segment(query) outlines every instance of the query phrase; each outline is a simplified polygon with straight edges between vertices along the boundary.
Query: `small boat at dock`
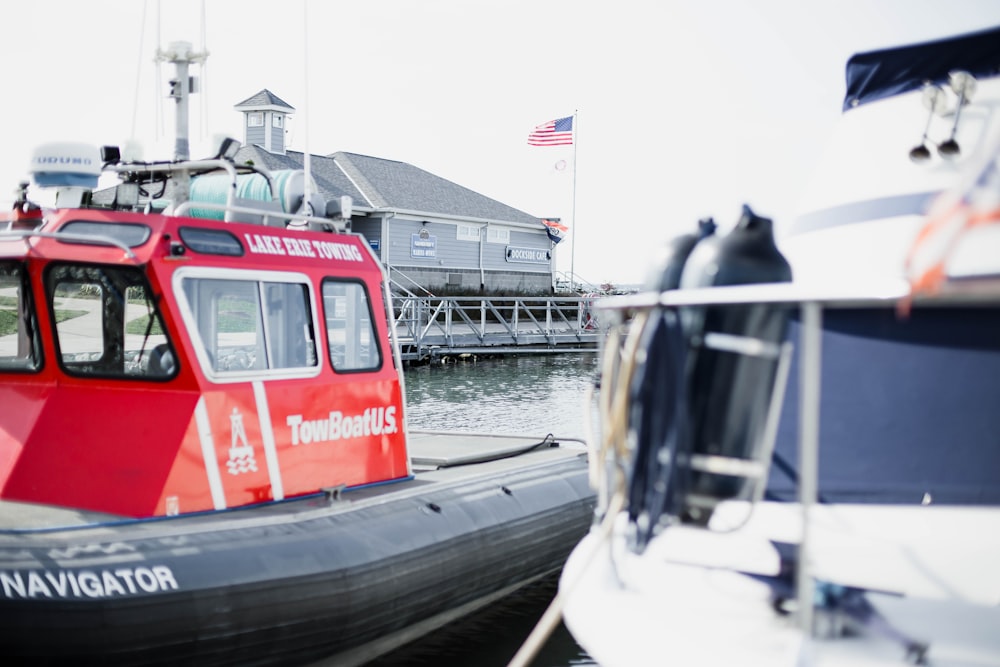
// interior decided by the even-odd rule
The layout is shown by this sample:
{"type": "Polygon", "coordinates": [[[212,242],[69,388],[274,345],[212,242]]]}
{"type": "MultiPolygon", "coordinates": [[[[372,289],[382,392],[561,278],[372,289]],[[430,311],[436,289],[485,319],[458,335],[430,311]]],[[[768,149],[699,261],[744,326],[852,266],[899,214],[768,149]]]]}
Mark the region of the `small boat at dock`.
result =
{"type": "MultiPolygon", "coordinates": [[[[0,604],[0,638],[5,664],[363,664],[554,573],[590,525],[594,504],[584,443],[543,433],[523,436],[408,430],[404,380],[385,273],[364,238],[350,230],[350,201],[317,202],[307,186],[308,174],[277,174],[231,161],[226,144],[210,160],[124,161],[116,149],[57,143],[40,146],[31,165],[35,185],[55,192],[55,207],[37,206],[23,184],[13,210],[0,218],[0,604]],[[223,201],[197,201],[198,178],[227,179],[223,201]],[[237,196],[248,182],[265,197],[237,196]],[[116,185],[98,188],[99,177],[116,177],[116,185]]],[[[186,82],[191,49],[177,48],[172,57],[186,82]]]]}

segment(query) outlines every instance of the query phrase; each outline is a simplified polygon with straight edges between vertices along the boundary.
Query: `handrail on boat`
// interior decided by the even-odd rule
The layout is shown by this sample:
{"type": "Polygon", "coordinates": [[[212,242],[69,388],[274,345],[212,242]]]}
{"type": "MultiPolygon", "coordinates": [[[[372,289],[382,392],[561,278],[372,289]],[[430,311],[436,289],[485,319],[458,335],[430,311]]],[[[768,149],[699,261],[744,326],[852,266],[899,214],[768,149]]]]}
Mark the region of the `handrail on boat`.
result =
{"type": "Polygon", "coordinates": [[[7,240],[23,239],[27,242],[29,238],[35,237],[78,242],[90,244],[101,244],[116,247],[122,250],[128,259],[135,260],[136,256],[127,244],[121,241],[105,235],[96,235],[62,232],[44,232],[32,230],[11,230],[0,232],[0,241],[7,240]]]}
{"type": "MultiPolygon", "coordinates": [[[[795,577],[800,628],[807,634],[811,631],[815,582],[810,567],[809,551],[813,548],[809,516],[818,501],[819,437],[822,365],[822,334],[824,310],[844,308],[894,308],[905,318],[910,306],[970,305],[1000,302],[1000,278],[984,275],[955,278],[940,285],[936,294],[914,293],[910,282],[901,279],[847,286],[828,286],[789,283],[759,284],[671,290],[608,298],[595,306],[600,310],[616,316],[618,320],[611,330],[624,334],[621,328],[629,317],[645,318],[649,312],[660,308],[735,307],[756,304],[769,304],[797,309],[800,315],[801,327],[797,343],[800,349],[798,451],[799,463],[799,500],[802,517],[802,529],[795,577]]],[[[596,465],[614,457],[612,441],[606,439],[591,455],[596,465]]],[[[603,489],[605,511],[615,506],[614,499],[623,499],[624,489],[615,484],[615,488],[603,489]]],[[[619,352],[624,357],[635,352],[630,347],[619,352]]],[[[773,430],[777,424],[771,423],[768,429],[773,430]]],[[[610,482],[600,471],[597,475],[610,482]]]]}
{"type": "MultiPolygon", "coordinates": [[[[335,231],[342,233],[348,231],[345,224],[329,218],[249,206],[237,206],[236,201],[236,186],[239,173],[237,166],[229,160],[218,158],[176,162],[111,164],[105,168],[120,175],[133,173],[164,174],[199,172],[223,169],[231,178],[231,186],[227,188],[225,204],[210,202],[185,200],[168,209],[167,214],[175,216],[187,215],[193,209],[204,209],[223,212],[225,222],[233,222],[233,214],[238,213],[262,216],[265,225],[270,218],[279,219],[283,221],[295,221],[306,224],[295,225],[293,222],[292,227],[304,227],[309,223],[332,226],[335,231]]],[[[276,196],[278,189],[272,174],[267,170],[246,167],[252,172],[260,175],[267,179],[272,198],[276,196]]]]}
{"type": "Polygon", "coordinates": [[[912,298],[914,304],[964,304],[989,302],[996,303],[1000,298],[1000,277],[983,275],[955,278],[944,284],[936,294],[913,295],[910,283],[901,278],[872,281],[845,286],[835,286],[788,283],[757,284],[669,290],[662,292],[647,291],[631,295],[608,297],[595,303],[595,308],[602,311],[641,311],[661,307],[769,304],[785,304],[791,306],[807,303],[817,303],[827,307],[842,308],[865,307],[883,307],[912,298]]]}
{"type": "MultiPolygon", "coordinates": [[[[347,232],[345,223],[330,219],[302,214],[288,213],[282,211],[207,202],[186,201],[178,205],[171,214],[175,216],[187,215],[191,209],[205,209],[237,213],[242,213],[262,216],[265,222],[270,218],[279,218],[283,220],[293,220],[324,225],[333,225],[338,233],[343,233],[347,232]]],[[[303,228],[306,225],[289,225],[290,229],[303,228]]]]}
{"type": "MultiPolygon", "coordinates": [[[[178,162],[148,163],[116,164],[108,164],[104,168],[120,175],[131,173],[159,173],[172,174],[178,172],[188,173],[197,170],[206,170],[221,169],[227,172],[232,181],[232,187],[227,189],[226,208],[235,206],[235,192],[238,174],[235,166],[231,161],[222,159],[203,159],[178,162]]],[[[273,197],[277,191],[275,183],[269,172],[258,172],[266,177],[273,197]]],[[[225,216],[225,222],[231,222],[228,211],[225,216]]],[[[189,178],[185,174],[185,179],[189,178]]]]}

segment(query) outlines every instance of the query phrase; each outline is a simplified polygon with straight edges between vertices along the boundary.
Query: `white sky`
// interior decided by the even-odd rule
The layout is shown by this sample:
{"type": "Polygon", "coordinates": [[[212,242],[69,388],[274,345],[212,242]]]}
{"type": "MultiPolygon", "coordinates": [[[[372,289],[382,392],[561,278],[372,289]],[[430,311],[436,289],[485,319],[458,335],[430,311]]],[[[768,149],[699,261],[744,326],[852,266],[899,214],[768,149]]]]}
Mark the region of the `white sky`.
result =
{"type": "Polygon", "coordinates": [[[174,114],[166,93],[171,67],[163,65],[158,88],[153,58],[157,45],[182,40],[209,48],[205,95],[192,97],[192,157],[207,156],[212,135],[227,134],[242,140],[241,116],[232,106],[266,87],[298,110],[288,123],[288,148],[326,154],[341,150],[404,161],[539,217],[559,217],[571,225],[570,236],[558,248],[557,268],[593,282],[636,283],[644,279],[659,246],[677,234],[691,231],[699,217],[713,215],[723,228],[735,222],[744,201],[783,227],[795,210],[796,197],[840,112],[846,59],[854,52],[1000,25],[1000,3],[995,0],[703,0],[418,0],[271,0],[153,0],[27,0],[0,4],[0,88],[8,92],[0,116],[8,133],[0,176],[0,199],[6,207],[36,145],[59,140],[122,145],[135,133],[147,160],[172,158],[174,114]],[[534,125],[578,111],[576,206],[573,214],[573,147],[530,147],[525,138],[534,125]],[[560,159],[571,168],[555,170],[560,159]]]}

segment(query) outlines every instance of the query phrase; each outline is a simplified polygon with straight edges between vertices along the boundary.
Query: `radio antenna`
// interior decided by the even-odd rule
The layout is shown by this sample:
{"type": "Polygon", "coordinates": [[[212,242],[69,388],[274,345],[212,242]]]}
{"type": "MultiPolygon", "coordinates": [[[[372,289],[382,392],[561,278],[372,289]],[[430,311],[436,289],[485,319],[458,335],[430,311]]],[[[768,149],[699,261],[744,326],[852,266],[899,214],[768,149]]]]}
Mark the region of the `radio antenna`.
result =
{"type": "Polygon", "coordinates": [[[137,121],[139,102],[139,95],[143,55],[145,51],[144,39],[146,24],[146,14],[148,6],[148,0],[144,0],[143,5],[141,24],[139,35],[139,47],[136,65],[136,71],[133,101],[133,112],[129,140],[135,142],[137,121]]]}
{"type": "MultiPolygon", "coordinates": [[[[164,132],[164,116],[161,99],[161,86],[162,82],[161,67],[161,61],[158,56],[155,60],[155,87],[154,91],[155,107],[155,124],[154,137],[157,142],[164,132]]],[[[161,0],[157,0],[156,5],[156,54],[161,53],[162,39],[161,16],[161,0]]]]}
{"type": "Polygon", "coordinates": [[[209,52],[207,48],[207,21],[206,0],[201,0],[201,51],[207,58],[202,61],[200,69],[201,80],[198,92],[201,94],[201,113],[200,136],[203,141],[207,135],[207,128],[209,124],[208,116],[208,112],[210,108],[208,104],[208,77],[207,56],[209,52]]]}
{"type": "Polygon", "coordinates": [[[312,210],[311,199],[312,195],[311,188],[311,159],[309,141],[309,83],[308,66],[309,60],[308,37],[309,30],[308,11],[308,0],[303,0],[303,44],[304,62],[303,66],[304,86],[304,105],[303,114],[304,134],[303,168],[304,172],[303,200],[304,204],[302,212],[309,215],[317,213],[312,210]]]}

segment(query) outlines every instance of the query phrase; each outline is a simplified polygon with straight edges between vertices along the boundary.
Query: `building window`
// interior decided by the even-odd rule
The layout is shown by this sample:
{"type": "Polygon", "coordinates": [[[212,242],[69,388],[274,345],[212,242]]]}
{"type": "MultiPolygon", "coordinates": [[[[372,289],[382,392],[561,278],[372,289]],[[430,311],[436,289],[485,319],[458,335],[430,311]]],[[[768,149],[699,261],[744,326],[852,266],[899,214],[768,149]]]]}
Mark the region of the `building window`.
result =
{"type": "Polygon", "coordinates": [[[263,118],[263,112],[252,112],[247,114],[247,127],[262,127],[264,123],[263,118]]]}
{"type": "Polygon", "coordinates": [[[322,283],[323,307],[325,316],[330,359],[335,371],[341,372],[378,370],[381,366],[381,356],[367,291],[362,283],[354,281],[327,279],[322,283]]]}
{"type": "Polygon", "coordinates": [[[508,229],[495,227],[487,227],[487,242],[493,243],[510,244],[510,230],[508,229]]]}
{"type": "Polygon", "coordinates": [[[283,120],[284,116],[280,114],[272,114],[272,126],[276,128],[283,128],[283,120]]]}
{"type": "Polygon", "coordinates": [[[198,275],[184,275],[181,280],[184,305],[193,317],[197,334],[196,341],[212,375],[220,376],[256,374],[275,375],[300,375],[318,373],[318,368],[309,285],[297,276],[273,274],[266,278],[227,279],[198,275]]]}
{"type": "Polygon", "coordinates": [[[462,241],[473,241],[478,242],[480,239],[480,227],[476,226],[459,224],[457,227],[457,240],[462,241]]]}

